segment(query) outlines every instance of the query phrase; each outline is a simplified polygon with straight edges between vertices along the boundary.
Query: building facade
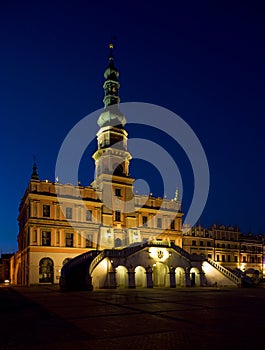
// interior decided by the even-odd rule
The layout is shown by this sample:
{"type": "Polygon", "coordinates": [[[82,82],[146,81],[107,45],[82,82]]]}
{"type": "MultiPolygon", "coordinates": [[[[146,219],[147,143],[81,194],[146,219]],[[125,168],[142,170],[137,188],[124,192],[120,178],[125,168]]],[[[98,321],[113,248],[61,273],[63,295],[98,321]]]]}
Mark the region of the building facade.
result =
{"type": "Polygon", "coordinates": [[[110,45],[109,63],[104,75],[104,109],[98,118],[97,149],[93,155],[95,163],[95,179],[89,186],[66,184],[39,179],[36,163],[34,163],[32,175],[20,205],[18,220],[19,224],[18,251],[11,260],[11,279],[13,284],[31,285],[48,283],[66,285],[78,285],[78,275],[89,286],[95,288],[123,286],[132,287],[211,285],[217,280],[224,285],[236,285],[240,283],[238,276],[234,276],[232,271],[241,268],[241,261],[244,261],[244,269],[250,267],[262,273],[263,246],[257,241],[246,240],[238,229],[213,226],[208,229],[197,227],[191,228],[186,234],[182,234],[182,219],[181,204],[177,196],[173,199],[157,198],[151,195],[145,196],[134,193],[133,186],[134,181],[129,172],[131,156],[127,146],[126,117],[119,111],[119,71],[115,68],[112,52],[114,46],[110,45]]]}

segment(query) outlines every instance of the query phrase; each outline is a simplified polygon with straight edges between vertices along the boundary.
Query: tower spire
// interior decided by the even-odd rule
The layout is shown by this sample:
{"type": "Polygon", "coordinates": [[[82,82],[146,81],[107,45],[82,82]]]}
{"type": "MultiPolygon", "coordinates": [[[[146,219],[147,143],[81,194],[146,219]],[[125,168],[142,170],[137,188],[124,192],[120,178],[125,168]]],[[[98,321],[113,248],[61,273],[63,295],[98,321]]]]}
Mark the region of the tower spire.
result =
{"type": "Polygon", "coordinates": [[[36,159],[34,156],[34,161],[32,171],[31,179],[35,180],[39,180],[39,178],[37,168],[36,159]]]}
{"type": "Polygon", "coordinates": [[[113,42],[110,42],[109,47],[109,63],[104,73],[105,80],[103,85],[104,93],[104,100],[103,98],[104,106],[104,110],[101,114],[98,120],[98,124],[100,127],[107,126],[119,126],[123,127],[126,123],[126,119],[124,115],[120,112],[119,107],[120,99],[119,94],[119,90],[120,86],[118,78],[119,78],[119,70],[115,67],[114,62],[113,52],[114,48],[113,42]]]}
{"type": "Polygon", "coordinates": [[[113,43],[109,43],[109,62],[108,66],[105,71],[104,75],[105,81],[103,86],[104,90],[104,98],[103,100],[105,109],[109,106],[119,104],[120,100],[119,95],[119,91],[120,85],[118,79],[119,75],[119,71],[115,68],[113,55],[113,51],[114,47],[113,43]]]}

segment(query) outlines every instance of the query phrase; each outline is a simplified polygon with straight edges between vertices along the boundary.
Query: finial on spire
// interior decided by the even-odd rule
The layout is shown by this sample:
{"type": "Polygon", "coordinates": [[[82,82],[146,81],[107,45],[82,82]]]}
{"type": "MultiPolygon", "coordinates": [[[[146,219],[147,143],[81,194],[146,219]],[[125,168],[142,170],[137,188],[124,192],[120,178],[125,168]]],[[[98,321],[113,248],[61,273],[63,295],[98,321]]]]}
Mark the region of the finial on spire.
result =
{"type": "Polygon", "coordinates": [[[113,51],[114,47],[113,42],[110,42],[109,45],[109,51],[110,49],[109,53],[109,57],[110,65],[113,65],[113,51]]]}

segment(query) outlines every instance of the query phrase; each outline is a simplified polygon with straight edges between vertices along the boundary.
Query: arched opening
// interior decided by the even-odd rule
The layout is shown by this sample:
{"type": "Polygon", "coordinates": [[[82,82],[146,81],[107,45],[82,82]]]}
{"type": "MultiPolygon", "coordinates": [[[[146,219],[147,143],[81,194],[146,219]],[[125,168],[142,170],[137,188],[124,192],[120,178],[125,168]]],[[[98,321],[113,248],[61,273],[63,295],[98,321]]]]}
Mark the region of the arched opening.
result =
{"type": "Polygon", "coordinates": [[[177,287],[182,287],[186,286],[185,275],[185,270],[183,268],[179,267],[178,266],[175,270],[176,284],[177,287]]]}
{"type": "Polygon", "coordinates": [[[141,266],[137,266],[135,269],[135,284],[136,288],[142,288],[146,287],[146,270],[141,266]]]}
{"type": "Polygon", "coordinates": [[[116,279],[117,287],[120,288],[127,288],[128,286],[128,271],[126,267],[122,266],[118,266],[116,269],[116,279]]]}
{"type": "Polygon", "coordinates": [[[71,260],[71,258],[65,258],[62,263],[62,267],[63,266],[71,260]]]}
{"type": "Polygon", "coordinates": [[[51,258],[44,258],[40,260],[39,265],[39,283],[53,283],[54,277],[54,264],[51,258]]]}
{"type": "Polygon", "coordinates": [[[91,275],[93,288],[97,289],[102,288],[107,288],[108,286],[108,271],[110,270],[111,266],[109,259],[105,258],[96,266],[91,275]]]}
{"type": "Polygon", "coordinates": [[[122,245],[122,240],[120,238],[116,238],[115,241],[115,247],[121,247],[122,245]]]}
{"type": "Polygon", "coordinates": [[[115,175],[119,176],[124,174],[124,169],[122,164],[119,164],[115,163],[114,166],[114,170],[113,175],[115,175]]]}
{"type": "Polygon", "coordinates": [[[194,267],[192,267],[190,271],[190,279],[192,288],[193,286],[197,287],[195,286],[200,286],[200,272],[198,268],[194,267]]]}
{"type": "Polygon", "coordinates": [[[153,266],[153,283],[154,287],[169,287],[170,285],[169,270],[168,266],[163,263],[159,262],[156,262],[153,266]]]}

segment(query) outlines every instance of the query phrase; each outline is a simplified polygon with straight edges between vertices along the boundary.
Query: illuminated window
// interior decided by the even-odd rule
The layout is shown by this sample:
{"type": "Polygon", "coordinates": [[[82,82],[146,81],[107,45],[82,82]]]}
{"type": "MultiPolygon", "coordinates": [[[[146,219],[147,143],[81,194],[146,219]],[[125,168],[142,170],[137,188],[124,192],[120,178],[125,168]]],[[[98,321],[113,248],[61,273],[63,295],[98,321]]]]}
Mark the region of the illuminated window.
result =
{"type": "Polygon", "coordinates": [[[73,233],[66,233],[65,236],[65,246],[68,247],[73,247],[73,233]]]}
{"type": "Polygon", "coordinates": [[[42,245],[45,246],[51,246],[51,232],[49,231],[42,231],[42,245]]]}
{"type": "Polygon", "coordinates": [[[68,219],[72,219],[72,208],[70,207],[66,207],[66,218],[68,219]]]}
{"type": "Polygon", "coordinates": [[[92,221],[92,210],[86,210],[86,221],[92,221]]]}
{"type": "Polygon", "coordinates": [[[50,205],[43,205],[43,217],[50,217],[50,205]]]}
{"type": "Polygon", "coordinates": [[[39,282],[42,283],[53,283],[53,274],[54,266],[53,261],[49,258],[44,258],[40,260],[39,265],[39,282]]]}
{"type": "Polygon", "coordinates": [[[116,212],[115,210],[115,221],[121,221],[121,213],[118,209],[116,212]]]}
{"type": "Polygon", "coordinates": [[[147,226],[147,222],[148,220],[147,216],[142,216],[142,224],[143,226],[147,226]]]}

